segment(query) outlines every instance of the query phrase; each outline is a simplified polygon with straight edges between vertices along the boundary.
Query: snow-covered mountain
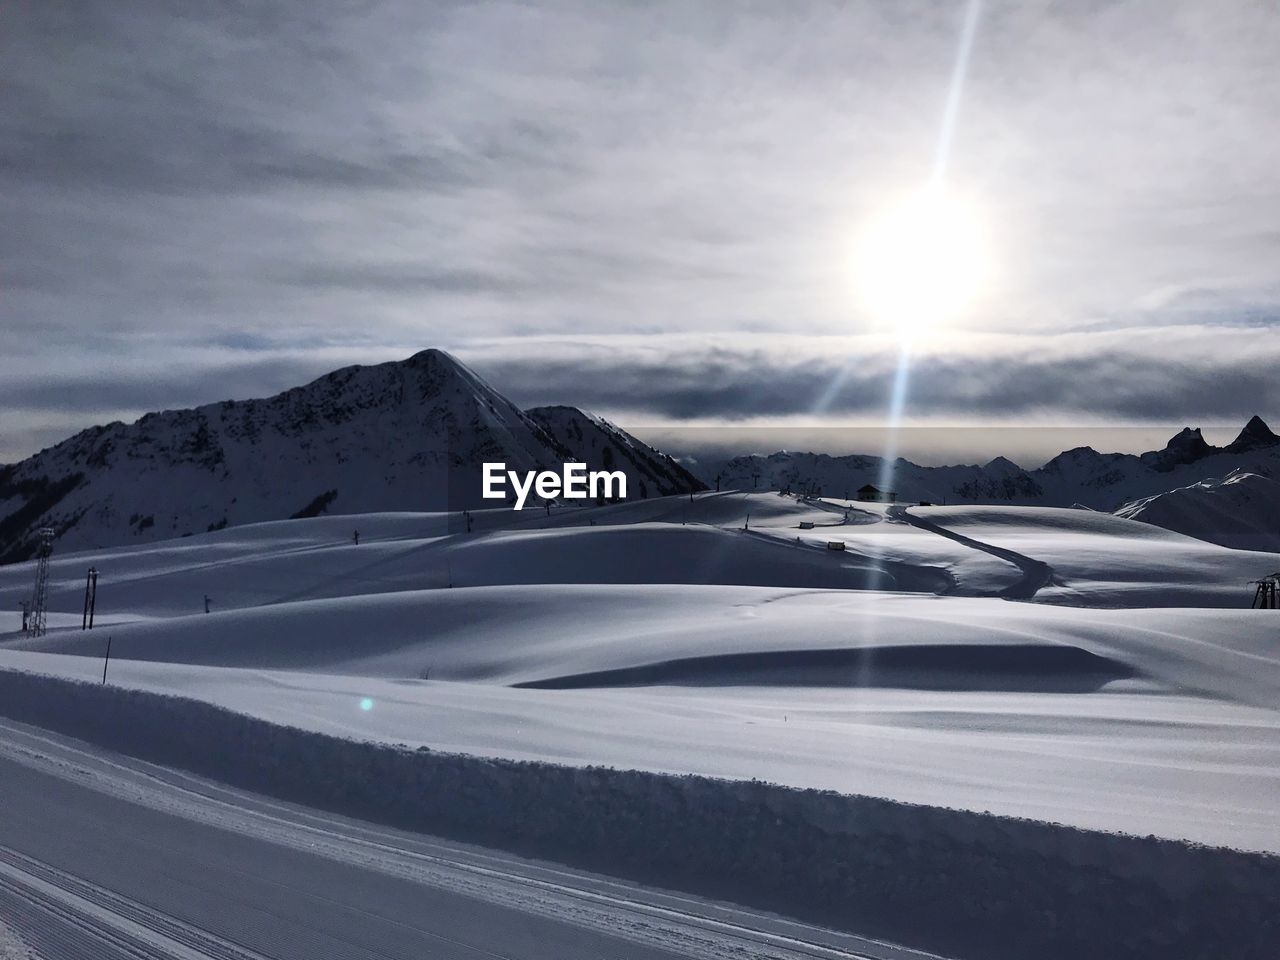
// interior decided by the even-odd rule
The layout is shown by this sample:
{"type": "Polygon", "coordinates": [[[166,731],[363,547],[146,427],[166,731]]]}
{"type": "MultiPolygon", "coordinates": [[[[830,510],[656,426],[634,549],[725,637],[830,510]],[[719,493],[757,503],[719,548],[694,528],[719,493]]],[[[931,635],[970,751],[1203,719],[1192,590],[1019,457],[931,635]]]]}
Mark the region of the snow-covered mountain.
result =
{"type": "Polygon", "coordinates": [[[1199,539],[1238,549],[1280,552],[1280,482],[1272,478],[1237,470],[1226,477],[1206,480],[1128,503],[1115,512],[1118,516],[1147,522],[1199,539]]]}
{"type": "Polygon", "coordinates": [[[547,406],[528,409],[527,414],[558,443],[569,451],[574,461],[586,463],[591,470],[625,470],[636,485],[634,490],[628,488],[632,499],[671,495],[706,489],[706,485],[669,456],[658,452],[605,419],[568,406],[547,406]]]}
{"type": "MultiPolygon", "coordinates": [[[[500,460],[513,470],[553,469],[570,460],[626,473],[631,499],[671,495],[705,488],[680,465],[609,422],[571,407],[553,406],[522,411],[454,358],[439,350],[425,350],[403,361],[341,369],[270,398],[216,403],[193,409],[148,414],[132,424],[116,423],[90,428],[17,464],[0,467],[0,562],[24,559],[33,551],[35,529],[52,526],[64,550],[149,541],[264,520],[363,512],[456,510],[494,504],[481,500],[480,464],[500,460]]],[[[1089,507],[1107,511],[1236,472],[1280,478],[1280,439],[1255,415],[1232,443],[1220,448],[1207,444],[1198,429],[1181,430],[1163,449],[1136,455],[1075,448],[1028,472],[1002,456],[982,465],[927,467],[898,459],[890,483],[899,499],[940,503],[999,503],[1089,507]]],[[[862,485],[882,483],[881,457],[781,452],[734,458],[714,478],[721,489],[780,489],[853,499],[862,485]]],[[[1133,514],[1147,520],[1169,507],[1132,506],[1133,514]]]]}
{"type": "MultiPolygon", "coordinates": [[[[1205,442],[1199,429],[1185,428],[1162,449],[1141,454],[1101,453],[1087,446],[1067,450],[1035,470],[1025,470],[1001,456],[986,464],[928,467],[898,458],[893,466],[891,487],[900,499],[941,503],[1003,503],[1060,506],[1080,505],[1111,512],[1123,504],[1240,470],[1280,477],[1280,439],[1255,415],[1231,444],[1218,448],[1205,442]]],[[[865,484],[881,485],[883,458],[859,455],[833,457],[825,454],[781,452],[765,456],[736,457],[720,471],[719,483],[723,488],[791,489],[798,492],[813,491],[829,497],[854,498],[865,484]]]]}
{"type": "Polygon", "coordinates": [[[619,430],[568,407],[527,415],[449,354],[429,349],[402,361],[344,368],[271,398],[216,403],[194,409],[151,413],[132,424],[116,423],[90,428],[17,464],[0,468],[0,563],[30,556],[37,527],[53,526],[63,550],[148,541],[264,520],[377,511],[430,511],[481,506],[480,463],[501,460],[512,470],[552,469],[598,447],[601,465],[614,449],[615,469],[626,471],[631,498],[699,489],[699,484],[664,457],[619,430]]]}

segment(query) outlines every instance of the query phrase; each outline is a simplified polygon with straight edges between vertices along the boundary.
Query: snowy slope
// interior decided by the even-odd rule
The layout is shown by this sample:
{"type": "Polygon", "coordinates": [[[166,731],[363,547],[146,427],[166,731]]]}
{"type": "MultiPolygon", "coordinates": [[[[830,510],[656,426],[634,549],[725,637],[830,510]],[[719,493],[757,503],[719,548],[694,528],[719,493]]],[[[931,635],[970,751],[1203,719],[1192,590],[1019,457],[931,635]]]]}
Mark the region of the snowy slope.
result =
{"type": "MultiPolygon", "coordinates": [[[[1243,584],[1271,561],[1266,555],[1225,549],[1146,524],[1088,511],[1011,507],[910,508],[902,519],[890,515],[896,508],[868,504],[849,513],[832,502],[799,500],[774,494],[706,493],[578,509],[514,513],[504,508],[476,512],[473,533],[458,532],[443,514],[376,514],[265,522],[150,544],[107,548],[79,553],[55,552],[51,563],[50,606],[79,622],[86,568],[100,570],[98,621],[167,617],[201,611],[207,594],[215,612],[280,603],[438,588],[512,584],[709,584],[846,589],[877,588],[953,596],[1002,597],[1028,577],[1015,559],[998,554],[1001,547],[1049,567],[1053,582],[1030,594],[1030,598],[1090,606],[1239,606],[1246,601],[1243,584]],[[911,520],[930,520],[938,530],[914,526],[911,520]],[[350,541],[353,526],[362,532],[359,547],[350,541]],[[842,552],[827,549],[834,540],[846,544],[842,552]]],[[[33,562],[0,566],[0,630],[16,621],[18,600],[30,593],[33,562]]]]}
{"type": "Polygon", "coordinates": [[[845,508],[773,494],[705,493],[524,516],[485,510],[471,534],[450,531],[441,514],[385,514],[262,523],[169,541],[54,556],[51,632],[39,641],[16,637],[16,600],[30,587],[31,563],[0,567],[0,666],[99,678],[106,639],[112,637],[111,682],[203,698],[255,716],[343,735],[479,754],[749,778],[1264,849],[1279,847],[1280,671],[1273,612],[1247,610],[1246,572],[1280,558],[1228,550],[1150,525],[1091,511],[1009,507],[845,508]],[[84,569],[100,569],[98,630],[79,631],[84,569]],[[1029,603],[1000,600],[1030,583],[1029,603]],[[891,585],[901,592],[849,589],[891,585]]]}
{"type": "MultiPolygon", "coordinates": [[[[426,350],[402,362],[345,368],[266,400],[228,401],[194,409],[150,414],[132,424],[115,423],[87,430],[18,464],[0,468],[0,562],[30,556],[33,530],[45,524],[57,529],[59,550],[158,540],[264,520],[303,516],[406,510],[454,510],[481,505],[480,463],[501,460],[513,471],[554,468],[575,456],[537,421],[514,406],[461,363],[440,350],[426,350]]],[[[544,419],[559,429],[586,422],[620,451],[617,468],[628,474],[628,493],[688,491],[697,482],[634,439],[568,408],[544,419]]]]}
{"type": "MultiPolygon", "coordinates": [[[[514,513],[505,509],[476,512],[474,533],[453,531],[443,514],[374,514],[355,517],[321,517],[247,525],[164,542],[75,553],[55,552],[51,564],[51,609],[80,612],[87,566],[101,571],[99,617],[148,618],[201,611],[206,594],[217,612],[278,603],[454,586],[575,583],[683,583],[852,588],[870,585],[869,569],[883,567],[898,589],[934,593],[950,583],[937,558],[922,549],[911,555],[827,551],[823,544],[795,545],[800,519],[832,516],[788,497],[703,493],[694,497],[661,498],[594,508],[514,513]],[[773,519],[778,534],[740,530],[746,512],[773,519]],[[359,547],[350,540],[353,526],[362,532],[359,547]]],[[[15,614],[18,598],[30,591],[33,562],[0,566],[0,625],[15,614]]],[[[945,554],[951,545],[938,541],[945,554]]]]}
{"type": "MultiPolygon", "coordinates": [[[[899,458],[893,465],[892,486],[900,500],[939,503],[998,503],[1055,506],[1082,505],[1111,512],[1129,501],[1241,469],[1270,475],[1280,471],[1280,441],[1259,417],[1253,417],[1233,443],[1221,448],[1206,444],[1198,429],[1187,428],[1171,439],[1164,449],[1140,454],[1100,453],[1087,446],[1063,452],[1038,469],[1024,470],[1001,456],[986,464],[926,467],[899,458]]],[[[738,457],[726,463],[720,474],[720,486],[747,489],[788,489],[848,500],[865,484],[880,485],[884,462],[881,457],[860,455],[833,457],[825,454],[781,452],[765,456],[738,457]]]]}
{"type": "Polygon", "coordinates": [[[1202,540],[1242,550],[1280,552],[1280,482],[1260,475],[1238,471],[1223,478],[1210,479],[1126,504],[1116,511],[1117,516],[1143,521],[1202,540]]]}
{"type": "Polygon", "coordinates": [[[1008,552],[1012,563],[1020,559],[1024,567],[1039,565],[1039,584],[1029,597],[1039,602],[1096,607],[1207,607],[1236,608],[1247,605],[1251,594],[1245,583],[1280,567],[1280,555],[1231,550],[1152,525],[1093,511],[1055,508],[1014,508],[991,506],[909,508],[905,514],[984,547],[1008,552]]]}
{"type": "MultiPolygon", "coordinates": [[[[509,586],[421,590],[247,607],[208,617],[202,614],[111,624],[114,658],[419,679],[429,666],[432,679],[565,688],[673,685],[931,689],[955,691],[1094,692],[1116,682],[1124,690],[1193,691],[1263,708],[1280,682],[1280,660],[1270,650],[1273,624],[1254,611],[1125,610],[1111,611],[871,592],[700,585],[603,585],[509,586]],[[641,669],[666,672],[658,679],[645,676],[641,669]]],[[[106,633],[73,629],[6,643],[7,649],[101,657],[106,633]]]]}
{"type": "MultiPolygon", "coordinates": [[[[1155,617],[960,599],[924,599],[744,588],[668,588],[635,586],[551,591],[530,588],[468,588],[368,599],[340,617],[341,603],[317,605],[293,625],[287,608],[252,614],[188,618],[175,629],[167,661],[128,659],[129,653],[164,655],[165,636],[156,629],[115,641],[126,652],[112,663],[111,683],[201,698],[264,719],[344,736],[475,754],[771,781],[1139,833],[1275,851],[1280,834],[1280,719],[1274,707],[1278,668],[1269,623],[1247,611],[1189,617],[1182,610],[1155,617]],[[920,648],[918,683],[886,670],[822,667],[808,677],[742,670],[742,658],[858,645],[873,637],[880,657],[891,647],[920,648]],[[693,661],[702,673],[663,684],[616,685],[598,672],[693,661]],[[1027,649],[1092,653],[1143,673],[1127,680],[1052,659],[1025,658],[1027,649]],[[994,643],[1022,656],[1025,669],[1004,675],[1002,684],[961,665],[994,643]],[[510,684],[570,675],[585,680],[580,689],[533,689],[510,684]],[[951,666],[938,656],[938,647],[951,650],[951,666]]],[[[0,666],[96,679],[102,666],[100,636],[94,658],[0,649],[0,666]]]]}
{"type": "Polygon", "coordinates": [[[660,453],[606,420],[568,406],[544,406],[526,411],[557,443],[569,451],[575,461],[587,464],[590,470],[626,470],[634,489],[628,488],[632,498],[658,497],[706,489],[706,485],[696,478],[669,456],[660,453]]]}

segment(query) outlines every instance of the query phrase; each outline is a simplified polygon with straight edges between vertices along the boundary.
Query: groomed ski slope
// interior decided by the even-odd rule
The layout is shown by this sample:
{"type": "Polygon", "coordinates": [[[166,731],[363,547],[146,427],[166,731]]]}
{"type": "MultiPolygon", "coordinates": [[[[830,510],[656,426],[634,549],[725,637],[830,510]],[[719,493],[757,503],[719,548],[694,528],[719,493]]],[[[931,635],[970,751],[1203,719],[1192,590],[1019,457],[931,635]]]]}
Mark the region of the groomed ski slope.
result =
{"type": "MultiPolygon", "coordinates": [[[[205,699],[257,717],[340,735],[476,754],[765,780],[1253,849],[1280,850],[1280,662],[1275,615],[1247,609],[1246,579],[1280,567],[1280,556],[1228,550],[1140,523],[1085,511],[1032,508],[886,508],[734,492],[558,512],[477,512],[471,534],[441,515],[398,514],[321,518],[256,525],[176,541],[55,558],[50,633],[38,642],[11,637],[0,645],[0,667],[87,678],[100,677],[106,638],[112,637],[111,682],[205,699]],[[84,569],[100,569],[98,629],[79,631],[84,569]]],[[[7,629],[32,572],[25,564],[0,568],[7,629]]]]}

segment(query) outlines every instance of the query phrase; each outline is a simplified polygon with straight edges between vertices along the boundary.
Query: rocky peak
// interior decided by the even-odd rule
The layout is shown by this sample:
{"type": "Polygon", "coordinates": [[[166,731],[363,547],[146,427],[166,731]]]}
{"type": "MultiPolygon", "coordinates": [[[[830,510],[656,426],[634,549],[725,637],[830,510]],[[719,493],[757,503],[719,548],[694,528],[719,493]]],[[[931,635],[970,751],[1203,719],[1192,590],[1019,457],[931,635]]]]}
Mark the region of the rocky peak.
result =
{"type": "Polygon", "coordinates": [[[1254,415],[1248,422],[1234,441],[1225,448],[1228,452],[1245,452],[1280,444],[1280,439],[1259,416],[1254,415]]]}
{"type": "Polygon", "coordinates": [[[1165,449],[1190,449],[1207,445],[1203,438],[1200,428],[1184,427],[1180,432],[1170,439],[1165,449]]]}
{"type": "Polygon", "coordinates": [[[1144,453],[1140,459],[1153,469],[1160,471],[1168,471],[1180,465],[1191,463],[1215,452],[1217,448],[1210,446],[1204,439],[1199,428],[1186,427],[1170,439],[1163,450],[1144,453]]]}

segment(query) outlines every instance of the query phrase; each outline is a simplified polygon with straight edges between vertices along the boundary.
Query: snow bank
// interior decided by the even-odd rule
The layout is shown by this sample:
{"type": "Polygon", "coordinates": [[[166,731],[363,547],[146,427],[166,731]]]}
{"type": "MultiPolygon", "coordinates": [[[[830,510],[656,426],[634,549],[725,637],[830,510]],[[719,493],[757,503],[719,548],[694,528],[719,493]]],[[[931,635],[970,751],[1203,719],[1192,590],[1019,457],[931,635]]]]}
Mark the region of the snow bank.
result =
{"type": "MultiPolygon", "coordinates": [[[[202,701],[269,722],[338,737],[480,756],[587,767],[605,765],[662,773],[775,783],[1069,824],[1083,829],[1159,836],[1280,854],[1280,811],[1272,801],[1280,792],[1280,730],[1274,709],[1232,703],[1230,691],[1272,698],[1276,688],[1257,659],[1242,658],[1239,669],[1258,675],[1250,688],[1224,674],[1208,696],[1168,692],[1126,680],[1096,693],[1031,693],[762,686],[638,687],[541,691],[479,682],[461,683],[117,660],[112,656],[110,684],[202,701]]],[[[99,682],[103,670],[100,658],[3,651],[0,666],[65,679],[99,682]]],[[[1274,629],[1256,631],[1259,645],[1273,645],[1274,629]]],[[[1225,658],[1216,648],[1199,647],[1207,660],[1225,658]]],[[[1156,634],[1151,647],[1163,649],[1171,641],[1156,634]]]]}
{"type": "Polygon", "coordinates": [[[1027,821],[751,782],[494,760],[350,741],[268,723],[196,701],[0,671],[0,713],[145,758],[183,768],[276,796],[377,821],[547,857],[640,880],[738,900],[905,943],[991,957],[1197,957],[1272,958],[1280,946],[1280,859],[1146,838],[1094,833],[1027,821]]]}

